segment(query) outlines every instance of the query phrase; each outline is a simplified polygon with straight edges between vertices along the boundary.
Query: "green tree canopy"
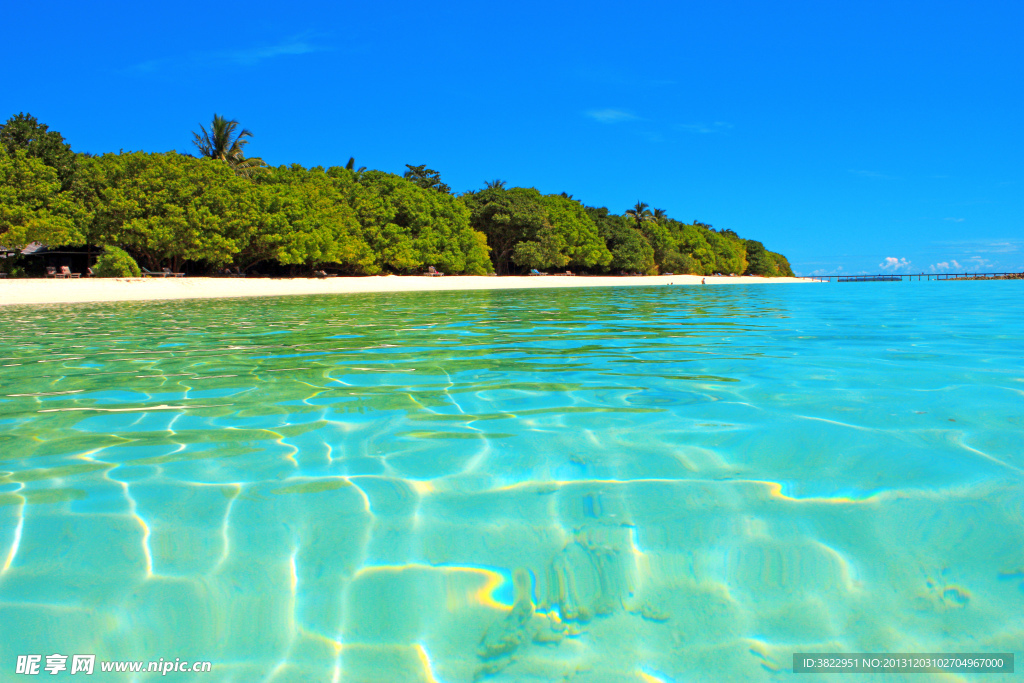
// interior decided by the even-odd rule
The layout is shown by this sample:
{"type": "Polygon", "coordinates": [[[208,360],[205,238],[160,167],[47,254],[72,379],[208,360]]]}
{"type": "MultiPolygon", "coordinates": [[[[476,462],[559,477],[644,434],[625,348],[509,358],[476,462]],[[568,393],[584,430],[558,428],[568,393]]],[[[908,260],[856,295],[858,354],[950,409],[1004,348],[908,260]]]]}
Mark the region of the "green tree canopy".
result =
{"type": "Polygon", "coordinates": [[[125,251],[117,247],[107,246],[97,260],[94,269],[94,277],[141,277],[141,270],[135,260],[125,251]]]}
{"type": "Polygon", "coordinates": [[[559,195],[548,195],[538,197],[547,214],[545,224],[531,237],[515,244],[512,259],[515,263],[533,268],[563,268],[570,266],[577,268],[589,268],[608,265],[612,257],[592,220],[581,203],[559,195]]]}
{"type": "Polygon", "coordinates": [[[654,250],[654,258],[662,272],[668,271],[681,272],[681,267],[672,263],[678,260],[678,240],[671,230],[670,225],[662,210],[659,209],[655,212],[661,212],[663,216],[660,220],[656,218],[642,222],[640,226],[641,233],[654,250]]]}
{"type": "Polygon", "coordinates": [[[648,207],[649,205],[638,200],[636,204],[625,212],[626,216],[633,220],[637,229],[642,230],[644,222],[654,220],[654,215],[648,207]]]}
{"type": "Polygon", "coordinates": [[[414,166],[406,163],[407,170],[404,174],[404,178],[423,188],[436,190],[443,193],[451,193],[451,189],[448,185],[441,182],[440,173],[423,165],[414,166]]]}
{"type": "Polygon", "coordinates": [[[40,124],[31,114],[20,113],[8,120],[0,129],[0,142],[12,157],[18,149],[24,151],[28,157],[37,159],[55,170],[62,191],[69,189],[74,176],[77,163],[77,156],[59,132],[50,130],[46,124],[40,124]]]}
{"type": "MultiPolygon", "coordinates": [[[[378,171],[370,171],[362,175],[359,185],[352,184],[350,201],[358,216],[379,268],[395,272],[412,272],[432,265],[446,273],[486,274],[490,269],[485,236],[470,228],[470,212],[464,204],[451,195],[400,177],[378,171]]],[[[329,169],[329,173],[341,179],[340,169],[329,169]]]]}
{"type": "Polygon", "coordinates": [[[716,272],[716,257],[714,249],[708,241],[709,232],[695,225],[683,225],[679,227],[678,236],[679,251],[691,257],[696,268],[695,274],[708,275],[716,272]]]}
{"type": "Polygon", "coordinates": [[[239,122],[235,120],[229,120],[215,113],[209,131],[200,124],[201,134],[193,131],[193,143],[203,157],[224,161],[229,164],[236,174],[246,176],[265,166],[260,158],[245,158],[243,149],[253,135],[247,128],[238,132],[239,122]]]}
{"type": "Polygon", "coordinates": [[[607,208],[599,208],[587,207],[587,212],[598,227],[599,234],[606,244],[612,256],[609,266],[613,272],[618,271],[645,273],[651,272],[655,269],[654,250],[641,232],[635,229],[635,222],[628,217],[610,214],[607,208]]]}
{"type": "Polygon", "coordinates": [[[747,268],[745,241],[741,239],[732,230],[725,230],[718,232],[708,229],[703,232],[706,239],[713,249],[715,254],[715,259],[712,272],[717,272],[725,274],[743,274],[747,268]]]}
{"type": "Polygon", "coordinates": [[[120,246],[145,260],[149,267],[155,269],[166,264],[176,271],[183,260],[204,261],[214,266],[229,263],[247,241],[250,228],[257,220],[253,213],[252,184],[235,176],[227,165],[174,153],[157,154],[136,153],[109,154],[84,160],[81,177],[76,190],[88,214],[87,232],[95,244],[120,246]]]}
{"type": "Polygon", "coordinates": [[[770,257],[774,260],[776,267],[779,276],[788,277],[795,277],[791,267],[786,257],[779,253],[772,252],[768,252],[770,257]]]}
{"type": "Polygon", "coordinates": [[[596,271],[789,274],[793,271],[783,255],[767,251],[762,244],[698,221],[686,225],[639,201],[621,215],[581,205],[571,194],[543,195],[534,188],[510,187],[501,179],[488,180],[483,188],[454,197],[435,169],[407,163],[404,177],[357,167],[351,157],[346,167],[306,169],[296,164],[272,169],[243,153],[253,134],[234,120],[215,114],[211,126],[192,134],[201,158],[175,154],[121,153],[94,157],[74,154],[61,135],[22,112],[0,127],[0,237],[4,246],[17,246],[37,239],[51,246],[82,245],[123,248],[149,267],[169,265],[176,270],[186,260],[201,268],[229,264],[249,269],[266,261],[271,269],[330,266],[347,273],[416,272],[430,265],[449,273],[520,272],[527,268],[568,268],[596,271]]]}
{"type": "Polygon", "coordinates": [[[348,201],[348,193],[354,182],[354,172],[342,169],[344,182],[338,182],[321,168],[306,169],[294,163],[289,167],[282,166],[263,174],[258,185],[267,194],[257,197],[263,218],[244,251],[245,255],[254,263],[264,259],[272,259],[283,265],[304,265],[308,270],[327,264],[336,264],[348,272],[372,274],[378,272],[374,255],[363,235],[357,214],[348,201]]]}
{"type": "Polygon", "coordinates": [[[491,255],[497,274],[507,274],[510,270],[510,264],[516,245],[520,242],[534,239],[540,230],[549,225],[547,209],[538,190],[531,188],[490,188],[478,192],[465,194],[460,198],[470,210],[471,226],[485,235],[491,251],[491,255]]]}
{"type": "Polygon", "coordinates": [[[9,248],[20,248],[33,241],[37,241],[52,245],[72,245],[83,244],[85,240],[77,224],[82,218],[81,208],[73,201],[69,194],[60,192],[60,183],[57,171],[43,162],[40,158],[32,157],[23,149],[15,149],[13,154],[9,154],[5,146],[0,145],[0,244],[9,248]]]}
{"type": "Polygon", "coordinates": [[[771,255],[764,247],[762,243],[754,240],[745,240],[747,267],[744,274],[749,275],[759,275],[767,277],[779,276],[778,265],[771,255]]]}

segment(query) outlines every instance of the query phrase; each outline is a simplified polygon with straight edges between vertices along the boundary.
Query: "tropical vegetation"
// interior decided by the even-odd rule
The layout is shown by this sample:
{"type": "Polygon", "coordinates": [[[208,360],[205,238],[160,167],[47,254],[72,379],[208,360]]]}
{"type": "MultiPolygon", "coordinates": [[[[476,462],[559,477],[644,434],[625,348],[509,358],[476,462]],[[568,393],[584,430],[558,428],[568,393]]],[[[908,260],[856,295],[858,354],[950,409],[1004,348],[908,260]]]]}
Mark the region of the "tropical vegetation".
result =
{"type": "Polygon", "coordinates": [[[135,260],[125,251],[117,247],[107,246],[97,260],[93,269],[95,277],[141,277],[141,270],[135,260]]]}
{"type": "Polygon", "coordinates": [[[219,114],[192,136],[196,154],[127,152],[92,155],[74,152],[62,136],[28,114],[17,114],[0,127],[0,245],[10,250],[35,242],[69,248],[82,247],[103,273],[134,272],[131,265],[201,274],[224,271],[296,275],[326,269],[341,274],[419,273],[432,266],[448,274],[515,274],[537,269],[583,273],[659,273],[793,275],[785,256],[767,250],[763,244],[698,221],[682,222],[641,201],[617,215],[605,207],[586,206],[567,193],[545,194],[531,187],[509,187],[505,180],[488,180],[481,189],[455,194],[436,169],[408,163],[402,176],[356,166],[352,157],[342,166],[305,168],[297,164],[272,167],[243,153],[254,134],[219,114]]]}

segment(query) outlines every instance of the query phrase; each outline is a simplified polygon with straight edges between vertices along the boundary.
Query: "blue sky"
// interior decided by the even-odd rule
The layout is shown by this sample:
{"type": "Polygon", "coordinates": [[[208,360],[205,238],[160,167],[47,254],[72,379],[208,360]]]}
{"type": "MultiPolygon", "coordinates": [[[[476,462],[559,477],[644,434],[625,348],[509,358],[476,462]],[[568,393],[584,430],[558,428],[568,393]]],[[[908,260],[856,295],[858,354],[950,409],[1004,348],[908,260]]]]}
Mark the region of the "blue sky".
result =
{"type": "Polygon", "coordinates": [[[75,150],[92,152],[189,150],[192,131],[218,113],[238,120],[255,134],[248,151],[273,164],[342,165],[353,155],[359,165],[400,173],[406,163],[428,165],[459,193],[497,178],[550,193],[566,191],[585,203],[621,212],[640,199],[686,222],[695,219],[733,230],[787,255],[798,273],[1024,270],[1024,2],[1015,2],[816,2],[519,2],[515,3],[309,2],[228,4],[50,3],[43,23],[38,7],[18,2],[4,9],[6,33],[0,53],[9,69],[0,92],[0,121],[25,110],[62,133],[75,150]]]}

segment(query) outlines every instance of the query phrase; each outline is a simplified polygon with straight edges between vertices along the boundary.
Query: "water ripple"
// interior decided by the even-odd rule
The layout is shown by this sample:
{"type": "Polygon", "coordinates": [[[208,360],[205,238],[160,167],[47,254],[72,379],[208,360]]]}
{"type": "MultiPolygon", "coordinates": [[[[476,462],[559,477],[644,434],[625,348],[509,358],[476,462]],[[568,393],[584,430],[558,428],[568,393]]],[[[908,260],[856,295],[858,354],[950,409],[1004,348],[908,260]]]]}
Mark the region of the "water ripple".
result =
{"type": "Polygon", "coordinates": [[[611,680],[759,680],[786,671],[795,650],[891,651],[1010,650],[1024,633],[1022,423],[1024,335],[1018,324],[1021,282],[796,287],[659,288],[365,295],[0,308],[0,622],[20,625],[0,646],[3,661],[24,653],[92,652],[102,659],[184,658],[212,660],[220,680],[438,681],[611,680]]]}

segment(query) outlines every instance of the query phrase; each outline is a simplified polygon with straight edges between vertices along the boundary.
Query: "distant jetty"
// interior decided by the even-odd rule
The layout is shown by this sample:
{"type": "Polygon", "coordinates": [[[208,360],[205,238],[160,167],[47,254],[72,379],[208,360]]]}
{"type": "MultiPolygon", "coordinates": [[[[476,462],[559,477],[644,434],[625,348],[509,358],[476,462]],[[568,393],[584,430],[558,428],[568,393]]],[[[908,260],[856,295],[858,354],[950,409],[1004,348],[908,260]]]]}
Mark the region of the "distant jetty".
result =
{"type": "Polygon", "coordinates": [[[848,283],[853,282],[891,282],[931,280],[1013,280],[1024,279],[1024,273],[1015,273],[1002,272],[998,273],[937,273],[900,274],[850,275],[818,275],[806,276],[813,281],[848,283]]]}
{"type": "Polygon", "coordinates": [[[965,274],[943,279],[962,280],[1015,280],[1024,279],[1024,273],[1000,273],[996,274],[965,274]]]}

